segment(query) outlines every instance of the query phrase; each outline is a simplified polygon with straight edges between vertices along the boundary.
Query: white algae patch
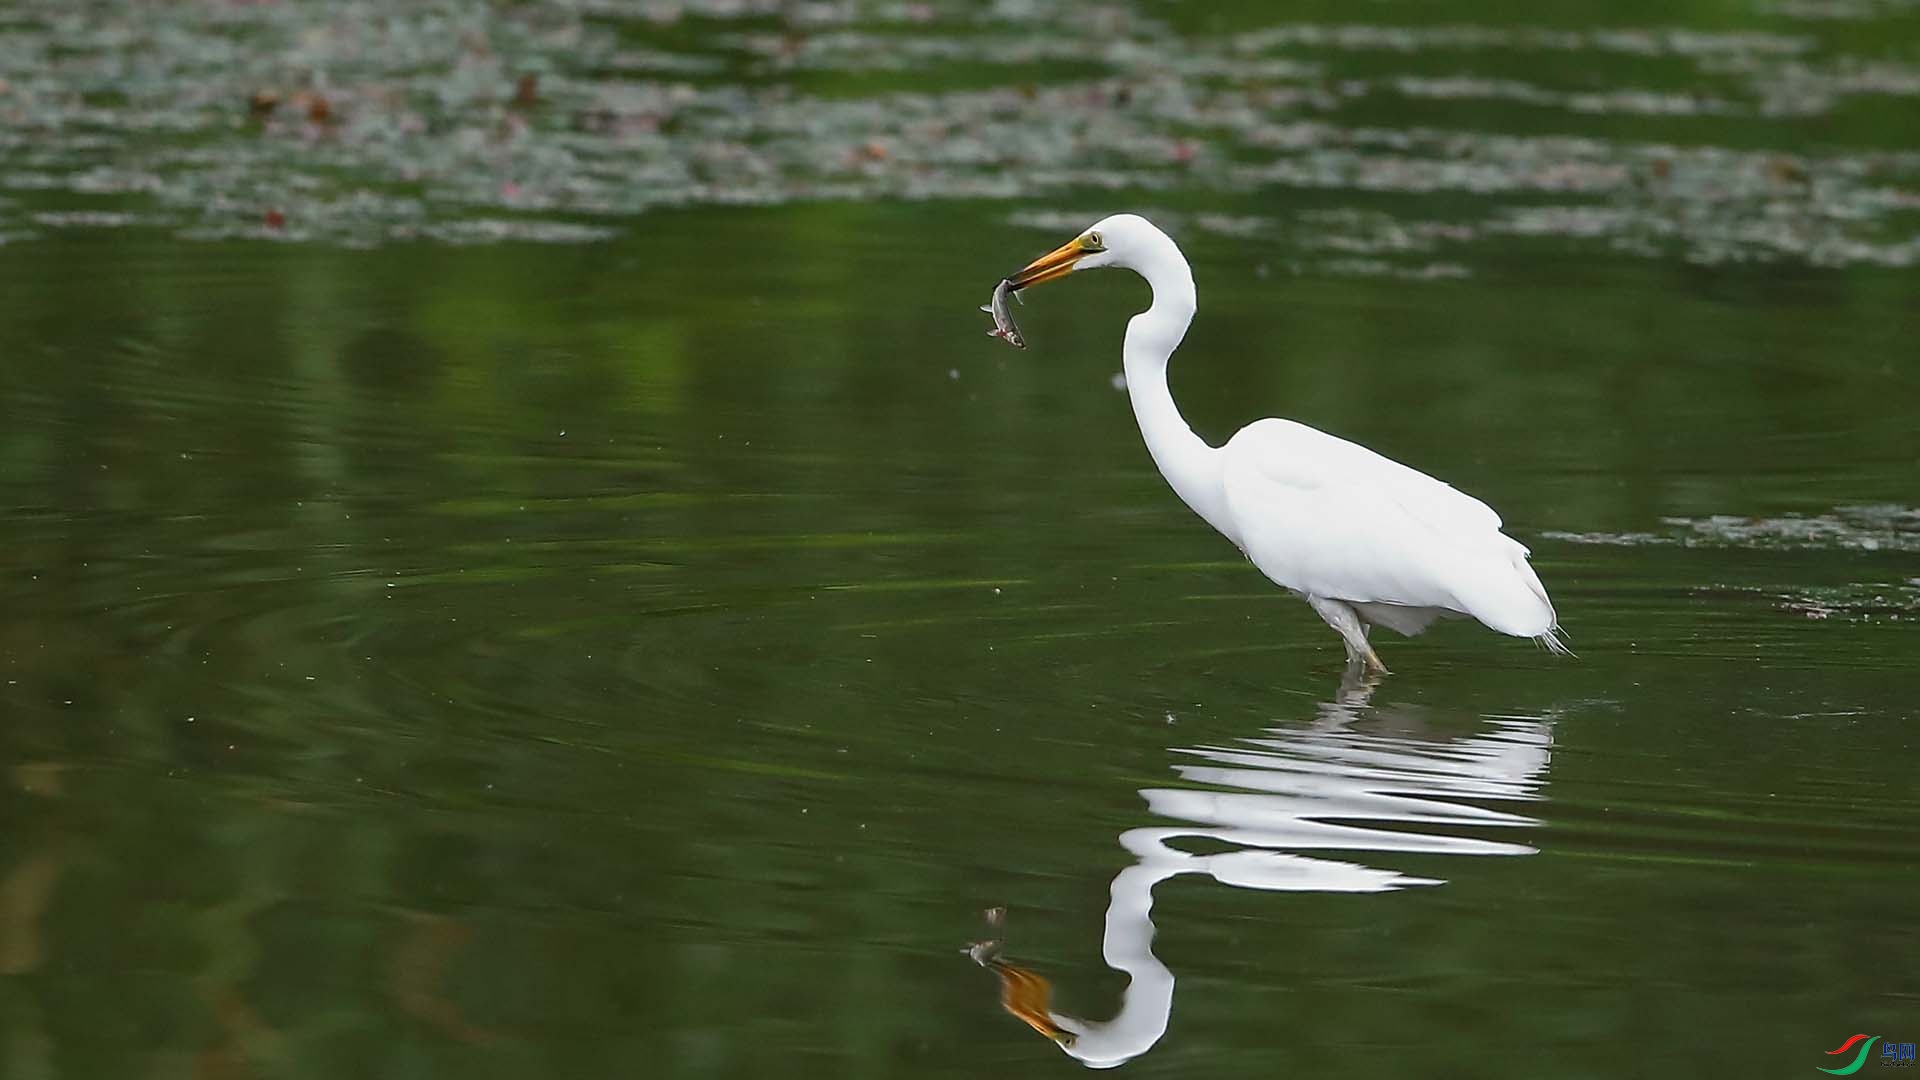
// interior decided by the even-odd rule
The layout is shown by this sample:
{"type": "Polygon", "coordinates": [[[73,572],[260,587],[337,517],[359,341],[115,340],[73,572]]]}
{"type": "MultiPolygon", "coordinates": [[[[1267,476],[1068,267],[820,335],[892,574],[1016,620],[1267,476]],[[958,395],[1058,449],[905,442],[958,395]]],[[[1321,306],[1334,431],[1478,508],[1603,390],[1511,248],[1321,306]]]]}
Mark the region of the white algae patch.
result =
{"type": "Polygon", "coordinates": [[[1673,530],[1666,533],[1545,532],[1546,538],[1575,543],[1621,546],[1665,545],[1766,549],[1920,553],[1920,510],[1885,504],[1842,507],[1821,515],[1760,518],[1729,515],[1662,519],[1673,530]]]}
{"type": "MultiPolygon", "coordinates": [[[[183,3],[131,12],[108,3],[21,0],[0,25],[0,191],[110,199],[103,207],[0,205],[0,232],[145,225],[199,238],[251,237],[360,246],[405,240],[594,242],[653,208],[833,200],[1054,199],[1100,209],[1090,190],[1139,196],[1182,189],[1235,196],[1291,189],[1367,201],[1354,219],[1196,214],[1191,227],[1288,246],[1277,266],[1427,279],[1472,272],[1476,246],[1520,240],[1703,263],[1793,261],[1822,266],[1912,267],[1920,257],[1920,156],[1898,145],[1847,145],[1842,128],[1815,154],[1802,149],[1806,121],[1870,102],[1920,104],[1920,67],[1896,55],[1848,56],[1813,34],[1636,29],[1287,24],[1244,32],[1184,32],[1126,3],[777,3],[770,0],[550,0],[511,5],[435,0],[404,5],[183,3]],[[1445,195],[1449,220],[1402,219],[1382,199],[1445,195]],[[1516,115],[1532,117],[1517,135],[1446,126],[1516,115]],[[1738,146],[1712,144],[1737,124],[1738,146]]],[[[1906,0],[1795,0],[1780,11],[1794,20],[1897,18],[1906,0]]]]}
{"type": "MultiPolygon", "coordinates": [[[[1920,553],[1920,510],[1885,504],[1840,507],[1828,513],[1810,516],[1748,517],[1729,515],[1665,519],[1669,532],[1588,533],[1548,532],[1543,537],[1568,543],[1620,546],[1682,546],[1691,548],[1855,553],[1847,565],[1878,575],[1911,553],[1920,553]],[[1890,553],[1898,557],[1891,563],[1881,556],[1890,553]]],[[[1725,584],[1701,585],[1703,591],[1748,593],[1763,597],[1781,611],[1811,619],[1869,623],[1920,620],[1920,577],[1905,576],[1890,580],[1811,584],[1788,588],[1725,584]]]]}

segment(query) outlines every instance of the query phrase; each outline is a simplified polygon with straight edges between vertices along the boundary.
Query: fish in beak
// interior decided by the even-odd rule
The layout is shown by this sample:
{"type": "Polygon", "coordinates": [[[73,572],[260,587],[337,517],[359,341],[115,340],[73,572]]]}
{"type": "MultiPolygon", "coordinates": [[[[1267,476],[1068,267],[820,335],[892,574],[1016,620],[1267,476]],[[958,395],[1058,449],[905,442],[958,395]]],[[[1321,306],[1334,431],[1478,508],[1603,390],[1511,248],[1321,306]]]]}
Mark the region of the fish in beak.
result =
{"type": "Polygon", "coordinates": [[[988,335],[1003,339],[1016,348],[1024,349],[1026,345],[1022,334],[1013,319],[1008,299],[1011,294],[1011,282],[1004,278],[995,288],[989,305],[983,306],[981,310],[989,313],[994,317],[995,327],[988,335]]]}

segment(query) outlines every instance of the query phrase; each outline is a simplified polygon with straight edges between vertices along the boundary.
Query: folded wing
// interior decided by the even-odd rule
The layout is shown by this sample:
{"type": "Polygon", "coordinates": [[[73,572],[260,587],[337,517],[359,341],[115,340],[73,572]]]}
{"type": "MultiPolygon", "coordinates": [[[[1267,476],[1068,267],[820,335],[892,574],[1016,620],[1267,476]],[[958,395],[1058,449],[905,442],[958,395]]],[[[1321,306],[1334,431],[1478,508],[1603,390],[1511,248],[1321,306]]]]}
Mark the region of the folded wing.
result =
{"type": "Polygon", "coordinates": [[[1234,540],[1264,574],[1280,585],[1305,594],[1355,603],[1468,614],[1498,632],[1529,637],[1549,636],[1556,618],[1543,586],[1527,562],[1528,549],[1501,532],[1501,519],[1490,507],[1440,481],[1358,445],[1291,421],[1267,418],[1243,429],[1225,447],[1224,485],[1234,540]]]}

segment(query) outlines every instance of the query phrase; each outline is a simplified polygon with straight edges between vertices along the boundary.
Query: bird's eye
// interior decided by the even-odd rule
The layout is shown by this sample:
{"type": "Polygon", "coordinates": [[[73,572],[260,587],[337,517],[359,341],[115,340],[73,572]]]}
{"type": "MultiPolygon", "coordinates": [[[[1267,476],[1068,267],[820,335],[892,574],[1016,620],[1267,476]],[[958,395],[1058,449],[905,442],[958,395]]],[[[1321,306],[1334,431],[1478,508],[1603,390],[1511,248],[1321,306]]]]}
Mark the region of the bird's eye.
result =
{"type": "Polygon", "coordinates": [[[1089,247],[1095,250],[1099,250],[1104,248],[1104,244],[1101,235],[1097,232],[1091,232],[1086,236],[1086,240],[1089,247]]]}

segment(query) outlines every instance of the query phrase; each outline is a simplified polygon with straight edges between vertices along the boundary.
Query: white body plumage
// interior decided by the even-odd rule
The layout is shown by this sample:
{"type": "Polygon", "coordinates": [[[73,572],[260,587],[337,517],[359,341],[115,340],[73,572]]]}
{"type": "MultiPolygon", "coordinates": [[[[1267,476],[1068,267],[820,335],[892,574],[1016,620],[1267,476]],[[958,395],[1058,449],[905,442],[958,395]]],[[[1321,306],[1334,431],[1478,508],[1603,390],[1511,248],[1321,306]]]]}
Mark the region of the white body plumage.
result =
{"type": "Polygon", "coordinates": [[[1528,562],[1528,549],[1502,532],[1501,518],[1486,504],[1412,468],[1353,443],[1289,420],[1262,419],[1241,430],[1221,448],[1208,445],[1183,421],[1169,391],[1165,369],[1196,312],[1196,295],[1189,265],[1172,239],[1144,218],[1124,213],[1107,218],[1009,279],[1017,290],[1082,269],[1112,266],[1133,269],[1153,288],[1153,305],[1129,321],[1123,352],[1127,387],[1143,437],[1159,470],[1186,504],[1235,544],[1272,581],[1303,596],[1344,639],[1350,661],[1385,671],[1366,638],[1371,624],[1414,635],[1443,615],[1468,616],[1503,634],[1532,638],[1561,653],[1553,604],[1528,562]]]}

